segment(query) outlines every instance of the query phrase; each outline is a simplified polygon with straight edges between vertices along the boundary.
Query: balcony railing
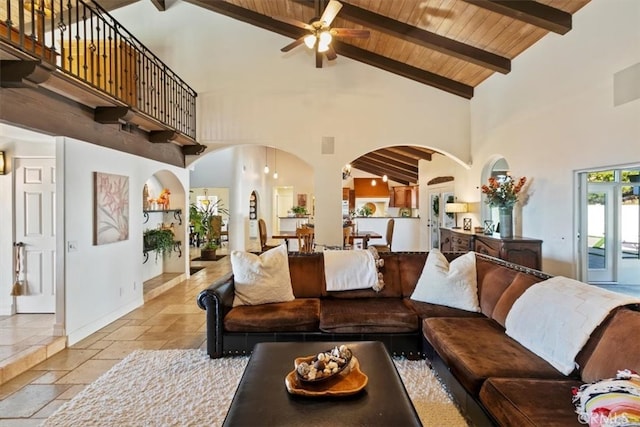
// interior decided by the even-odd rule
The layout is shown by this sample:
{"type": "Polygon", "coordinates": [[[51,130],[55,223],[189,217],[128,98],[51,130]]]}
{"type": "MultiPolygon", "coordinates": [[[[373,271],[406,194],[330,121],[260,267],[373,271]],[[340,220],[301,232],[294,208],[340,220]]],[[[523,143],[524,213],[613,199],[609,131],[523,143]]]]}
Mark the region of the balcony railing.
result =
{"type": "Polygon", "coordinates": [[[55,66],[59,70],[142,113],[195,140],[196,124],[195,103],[196,93],[167,66],[94,1],[70,0],[0,0],[0,26],[0,40],[23,52],[55,66]]]}

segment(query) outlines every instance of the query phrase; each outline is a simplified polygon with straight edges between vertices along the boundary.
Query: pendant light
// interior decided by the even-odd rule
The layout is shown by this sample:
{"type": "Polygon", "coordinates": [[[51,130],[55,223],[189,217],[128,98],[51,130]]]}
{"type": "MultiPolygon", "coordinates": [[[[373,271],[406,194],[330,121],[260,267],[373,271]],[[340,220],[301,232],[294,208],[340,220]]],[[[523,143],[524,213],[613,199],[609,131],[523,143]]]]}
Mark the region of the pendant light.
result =
{"type": "Polygon", "coordinates": [[[277,164],[277,149],[274,149],[274,168],[273,179],[278,179],[277,164]]]}
{"type": "Polygon", "coordinates": [[[265,146],[265,162],[264,173],[267,174],[269,173],[268,160],[268,147],[265,146]]]}

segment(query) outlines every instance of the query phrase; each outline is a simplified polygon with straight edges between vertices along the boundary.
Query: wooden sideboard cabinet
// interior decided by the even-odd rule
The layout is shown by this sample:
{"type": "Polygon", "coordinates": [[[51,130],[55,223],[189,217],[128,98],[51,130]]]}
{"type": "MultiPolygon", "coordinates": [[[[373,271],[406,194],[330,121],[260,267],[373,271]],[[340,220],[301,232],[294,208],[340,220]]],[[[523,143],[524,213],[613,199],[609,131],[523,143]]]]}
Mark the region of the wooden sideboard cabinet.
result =
{"type": "Polygon", "coordinates": [[[441,251],[446,252],[452,251],[457,252],[464,252],[472,250],[476,252],[502,259],[509,262],[540,270],[542,259],[541,250],[542,240],[528,238],[515,236],[511,238],[501,238],[497,233],[492,235],[476,234],[468,231],[446,228],[440,228],[440,247],[441,251]]]}

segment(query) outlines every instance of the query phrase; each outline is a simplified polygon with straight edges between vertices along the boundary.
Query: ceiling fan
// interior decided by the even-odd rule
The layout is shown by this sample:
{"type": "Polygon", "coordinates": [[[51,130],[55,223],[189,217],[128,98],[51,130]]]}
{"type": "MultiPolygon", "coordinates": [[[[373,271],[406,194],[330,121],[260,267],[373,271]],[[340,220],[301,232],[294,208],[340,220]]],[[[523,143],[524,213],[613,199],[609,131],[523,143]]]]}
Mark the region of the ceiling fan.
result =
{"type": "MultiPolygon", "coordinates": [[[[369,30],[352,29],[344,28],[331,28],[331,24],[342,7],[341,2],[334,0],[330,0],[319,18],[315,17],[308,24],[288,17],[274,17],[274,19],[308,30],[309,34],[301,37],[281,49],[282,52],[287,52],[304,43],[310,49],[315,50],[316,64],[316,68],[322,68],[322,55],[325,54],[328,60],[332,61],[337,58],[336,52],[331,43],[334,37],[343,37],[368,38],[370,34],[369,30]]],[[[316,16],[320,15],[320,0],[315,0],[316,16]]]]}

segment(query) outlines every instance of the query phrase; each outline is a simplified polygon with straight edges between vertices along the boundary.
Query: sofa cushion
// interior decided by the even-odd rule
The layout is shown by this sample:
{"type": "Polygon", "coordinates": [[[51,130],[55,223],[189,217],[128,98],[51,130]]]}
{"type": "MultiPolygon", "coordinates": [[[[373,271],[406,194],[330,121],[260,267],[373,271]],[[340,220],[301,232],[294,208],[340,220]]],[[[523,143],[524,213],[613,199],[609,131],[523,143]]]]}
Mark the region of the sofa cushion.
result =
{"type": "Polygon", "coordinates": [[[418,316],[403,303],[401,299],[381,298],[353,299],[344,299],[326,298],[321,300],[320,325],[320,331],[332,333],[396,333],[417,331],[419,326],[418,316]]]}
{"type": "MultiPolygon", "coordinates": [[[[398,279],[401,284],[402,296],[407,298],[411,296],[422,273],[428,254],[429,253],[399,253],[395,256],[396,264],[395,268],[398,279]]],[[[385,258],[385,268],[387,272],[391,269],[389,261],[385,258]]]]}
{"type": "Polygon", "coordinates": [[[265,304],[253,306],[241,306],[235,307],[228,312],[224,319],[224,329],[229,332],[281,332],[304,331],[317,331],[319,324],[320,300],[313,298],[308,299],[297,299],[288,302],[265,304]]]}
{"type": "Polygon", "coordinates": [[[253,305],[278,302],[290,301],[294,299],[288,265],[287,249],[284,244],[258,255],[241,251],[232,251],[230,256],[234,280],[235,296],[232,306],[247,305],[253,305]]]}
{"type": "Polygon", "coordinates": [[[572,387],[579,387],[582,383],[576,380],[563,380],[512,378],[489,378],[484,383],[480,391],[480,401],[498,425],[518,427],[531,426],[559,427],[572,426],[581,426],[572,403],[572,387]]]}
{"type": "Polygon", "coordinates": [[[480,257],[476,259],[477,279],[478,293],[481,310],[487,317],[492,317],[495,306],[504,292],[513,281],[518,272],[507,267],[498,265],[488,260],[480,257]]]}
{"type": "Polygon", "coordinates": [[[325,288],[324,275],[324,262],[322,253],[304,254],[300,252],[295,254],[289,254],[289,268],[293,292],[296,298],[317,298],[321,297],[325,288]]]}
{"type": "Polygon", "coordinates": [[[417,301],[412,300],[408,298],[404,298],[403,300],[406,305],[411,309],[422,319],[430,317],[485,317],[482,313],[469,311],[437,304],[434,304],[417,301]]]}
{"type": "Polygon", "coordinates": [[[413,300],[435,304],[476,312],[480,311],[477,292],[475,253],[470,252],[456,259],[450,263],[438,249],[430,251],[415,289],[410,298],[413,300]]]}
{"type": "Polygon", "coordinates": [[[423,320],[423,335],[437,352],[466,390],[476,397],[485,379],[491,377],[532,378],[565,378],[562,374],[541,358],[537,356],[506,335],[503,328],[494,320],[486,318],[428,318],[423,320]]]}
{"type": "Polygon", "coordinates": [[[514,302],[532,285],[541,281],[542,279],[532,275],[520,272],[514,278],[512,282],[504,291],[495,305],[492,314],[492,318],[505,327],[506,318],[514,302]]]}
{"type": "MultiPolygon", "coordinates": [[[[380,259],[384,259],[384,265],[378,268],[383,277],[384,285],[381,291],[377,292],[371,288],[367,289],[361,289],[341,291],[327,291],[325,286],[322,295],[326,297],[347,299],[370,298],[398,298],[402,296],[402,290],[397,271],[398,265],[395,254],[387,253],[379,253],[380,259]]],[[[324,276],[324,272],[321,274],[324,276]]]]}
{"type": "Polygon", "coordinates": [[[616,310],[602,331],[602,335],[596,345],[581,371],[582,381],[591,382],[606,378],[614,377],[619,370],[630,369],[640,373],[640,340],[638,336],[640,329],[640,312],[625,308],[616,310]]]}

